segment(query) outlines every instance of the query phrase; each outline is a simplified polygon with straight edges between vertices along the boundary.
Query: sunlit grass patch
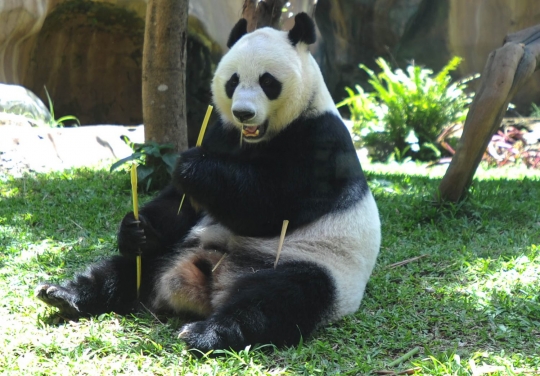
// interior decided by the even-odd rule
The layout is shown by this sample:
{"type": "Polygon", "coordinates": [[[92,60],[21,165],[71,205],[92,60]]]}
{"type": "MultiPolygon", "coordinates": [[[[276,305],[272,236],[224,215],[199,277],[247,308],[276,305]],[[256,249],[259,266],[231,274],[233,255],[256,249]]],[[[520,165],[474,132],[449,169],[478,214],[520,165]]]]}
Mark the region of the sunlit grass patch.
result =
{"type": "Polygon", "coordinates": [[[467,268],[466,273],[472,276],[471,280],[468,286],[464,287],[462,291],[468,294],[475,299],[480,307],[486,307],[498,295],[514,296],[531,294],[532,293],[536,295],[537,291],[531,291],[540,284],[540,259],[537,245],[532,245],[525,254],[510,258],[506,260],[502,257],[496,260],[488,258],[479,258],[470,263],[466,263],[467,268]]]}

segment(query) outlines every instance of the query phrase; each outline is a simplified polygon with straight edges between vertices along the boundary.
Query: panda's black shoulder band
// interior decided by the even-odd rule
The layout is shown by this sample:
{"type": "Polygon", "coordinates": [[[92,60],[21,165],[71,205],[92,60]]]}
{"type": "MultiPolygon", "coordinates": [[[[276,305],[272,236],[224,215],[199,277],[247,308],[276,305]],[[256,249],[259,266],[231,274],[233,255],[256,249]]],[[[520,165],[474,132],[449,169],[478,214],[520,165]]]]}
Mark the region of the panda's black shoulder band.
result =
{"type": "Polygon", "coordinates": [[[302,42],[308,44],[308,45],[314,43],[316,40],[316,36],[315,25],[312,19],[304,12],[298,13],[295,17],[295,23],[293,28],[289,32],[288,37],[294,47],[297,43],[302,42]]]}
{"type": "Polygon", "coordinates": [[[227,42],[227,47],[230,48],[242,37],[247,33],[247,20],[242,18],[236,24],[231,31],[227,42]]]}

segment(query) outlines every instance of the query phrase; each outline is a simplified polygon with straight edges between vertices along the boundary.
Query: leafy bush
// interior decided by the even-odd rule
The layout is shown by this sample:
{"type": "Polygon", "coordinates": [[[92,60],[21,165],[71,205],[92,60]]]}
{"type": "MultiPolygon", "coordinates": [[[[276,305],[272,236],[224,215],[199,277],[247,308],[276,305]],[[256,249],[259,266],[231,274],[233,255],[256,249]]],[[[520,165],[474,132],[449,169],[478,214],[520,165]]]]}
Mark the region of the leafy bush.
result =
{"type": "Polygon", "coordinates": [[[170,180],[178,155],[174,150],[173,144],[160,144],[155,142],[151,142],[140,144],[131,142],[127,136],[122,136],[123,140],[132,148],[134,154],[119,160],[112,165],[110,169],[111,172],[125,164],[137,163],[137,181],[140,190],[144,192],[163,188],[170,180]]]}
{"type": "Polygon", "coordinates": [[[339,103],[337,107],[347,105],[351,113],[351,119],[354,123],[353,130],[357,144],[367,147],[371,158],[378,161],[387,161],[392,155],[398,162],[409,158],[424,161],[437,159],[443,150],[437,145],[436,138],[445,126],[464,120],[472,97],[464,92],[468,80],[451,83],[450,72],[456,69],[462,58],[454,57],[440,72],[434,75],[432,70],[409,64],[405,72],[401,69],[392,70],[388,63],[382,58],[375,60],[382,71],[377,74],[364,65],[359,66],[370,76],[369,83],[374,90],[368,94],[357,84],[355,93],[351,88],[346,88],[350,97],[339,103]]]}

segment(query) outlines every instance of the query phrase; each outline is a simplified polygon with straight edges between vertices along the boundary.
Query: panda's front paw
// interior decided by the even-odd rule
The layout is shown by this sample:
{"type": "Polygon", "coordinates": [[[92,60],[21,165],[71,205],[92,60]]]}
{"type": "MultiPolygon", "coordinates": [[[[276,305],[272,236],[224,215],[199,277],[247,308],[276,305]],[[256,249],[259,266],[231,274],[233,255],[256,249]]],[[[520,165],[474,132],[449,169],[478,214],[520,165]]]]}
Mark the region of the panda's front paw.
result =
{"type": "Polygon", "coordinates": [[[181,164],[189,165],[199,160],[203,157],[204,157],[204,152],[202,148],[200,147],[193,147],[181,153],[179,157],[179,160],[181,164]]]}
{"type": "Polygon", "coordinates": [[[179,156],[175,170],[173,174],[173,180],[176,182],[181,182],[193,173],[194,165],[204,157],[204,151],[199,147],[194,147],[183,152],[179,156]]]}
{"type": "Polygon", "coordinates": [[[190,195],[197,194],[198,191],[196,182],[202,177],[204,177],[204,167],[199,164],[205,157],[204,151],[199,147],[194,147],[180,154],[175,168],[172,175],[172,183],[179,192],[183,194],[188,194],[188,190],[190,195]]]}
{"type": "Polygon", "coordinates": [[[159,238],[159,236],[145,216],[140,213],[137,221],[135,218],[133,212],[126,214],[121,223],[118,234],[118,247],[121,254],[126,257],[134,257],[139,254],[148,255],[159,250],[161,244],[159,238]]]}
{"type": "Polygon", "coordinates": [[[49,305],[58,308],[62,314],[72,317],[77,317],[81,314],[75,302],[75,296],[72,292],[65,288],[54,284],[42,283],[35,288],[35,297],[49,305]]]}
{"type": "Polygon", "coordinates": [[[237,351],[245,348],[248,344],[245,339],[237,322],[231,322],[224,324],[211,320],[206,321],[202,321],[190,323],[182,327],[179,334],[179,338],[183,340],[187,344],[188,348],[198,350],[202,353],[205,354],[213,350],[231,349],[237,351]]]}

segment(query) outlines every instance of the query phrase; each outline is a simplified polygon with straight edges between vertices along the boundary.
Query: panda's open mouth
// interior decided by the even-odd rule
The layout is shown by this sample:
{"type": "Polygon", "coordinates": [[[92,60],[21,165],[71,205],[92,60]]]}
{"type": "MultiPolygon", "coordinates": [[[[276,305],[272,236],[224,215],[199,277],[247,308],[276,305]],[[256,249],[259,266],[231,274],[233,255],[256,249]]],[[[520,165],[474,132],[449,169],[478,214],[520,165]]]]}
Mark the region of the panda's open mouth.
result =
{"type": "Polygon", "coordinates": [[[266,132],[267,127],[268,123],[266,120],[265,122],[259,125],[245,125],[247,124],[242,125],[242,134],[245,139],[254,140],[256,140],[262,138],[266,132]]]}

